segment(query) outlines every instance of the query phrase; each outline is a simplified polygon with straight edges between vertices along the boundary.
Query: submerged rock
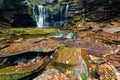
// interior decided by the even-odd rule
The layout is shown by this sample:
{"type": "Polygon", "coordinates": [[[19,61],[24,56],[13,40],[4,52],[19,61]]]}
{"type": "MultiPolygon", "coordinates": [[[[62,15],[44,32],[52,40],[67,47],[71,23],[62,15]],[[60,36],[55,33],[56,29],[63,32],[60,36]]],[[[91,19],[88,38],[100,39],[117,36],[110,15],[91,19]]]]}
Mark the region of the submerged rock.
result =
{"type": "Polygon", "coordinates": [[[72,32],[71,32],[67,34],[63,37],[70,39],[77,39],[77,37],[78,37],[76,33],[72,32]]]}
{"type": "Polygon", "coordinates": [[[54,33],[52,36],[49,37],[56,38],[60,38],[64,36],[65,34],[65,32],[61,31],[59,32],[54,33]]]}
{"type": "Polygon", "coordinates": [[[70,80],[74,80],[76,78],[81,80],[83,77],[84,76],[87,80],[88,74],[88,56],[84,49],[78,48],[71,48],[63,47],[65,48],[61,48],[57,50],[55,57],[54,57],[52,62],[53,66],[54,66],[59,70],[64,73],[72,79],[70,80]]]}
{"type": "Polygon", "coordinates": [[[72,32],[67,32],[62,31],[54,33],[52,36],[49,37],[56,38],[60,38],[73,39],[77,39],[78,37],[78,36],[76,33],[72,32]]]}

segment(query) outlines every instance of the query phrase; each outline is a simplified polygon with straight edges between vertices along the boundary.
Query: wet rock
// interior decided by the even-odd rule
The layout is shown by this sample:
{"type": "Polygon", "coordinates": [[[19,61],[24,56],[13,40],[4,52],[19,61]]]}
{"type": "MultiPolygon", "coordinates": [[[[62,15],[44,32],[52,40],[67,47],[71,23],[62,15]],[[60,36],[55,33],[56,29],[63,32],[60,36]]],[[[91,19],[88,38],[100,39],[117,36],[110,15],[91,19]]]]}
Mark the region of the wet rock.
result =
{"type": "Polygon", "coordinates": [[[57,32],[55,33],[51,36],[49,37],[56,38],[60,38],[73,39],[77,39],[78,35],[76,33],[72,32],[68,32],[60,31],[62,32],[57,32]]]}
{"type": "Polygon", "coordinates": [[[77,39],[77,37],[78,37],[76,33],[72,32],[69,33],[64,36],[64,38],[73,39],[77,39]]]}
{"type": "Polygon", "coordinates": [[[0,50],[0,57],[11,56],[11,55],[15,55],[26,52],[35,52],[33,51],[38,52],[45,52],[54,51],[61,46],[63,45],[59,44],[60,43],[56,41],[48,38],[34,38],[32,39],[27,39],[20,42],[15,42],[11,44],[9,44],[11,45],[5,48],[0,50]]]}
{"type": "Polygon", "coordinates": [[[65,32],[61,31],[59,32],[54,33],[52,36],[49,36],[55,38],[60,38],[64,36],[65,34],[65,32]]]}
{"type": "Polygon", "coordinates": [[[88,56],[85,50],[80,48],[70,48],[65,47],[58,49],[54,58],[53,57],[52,65],[61,71],[65,74],[68,74],[66,75],[70,77],[68,78],[71,78],[71,80],[75,79],[73,78],[81,79],[86,76],[86,80],[87,79],[88,73],[88,56]]]}

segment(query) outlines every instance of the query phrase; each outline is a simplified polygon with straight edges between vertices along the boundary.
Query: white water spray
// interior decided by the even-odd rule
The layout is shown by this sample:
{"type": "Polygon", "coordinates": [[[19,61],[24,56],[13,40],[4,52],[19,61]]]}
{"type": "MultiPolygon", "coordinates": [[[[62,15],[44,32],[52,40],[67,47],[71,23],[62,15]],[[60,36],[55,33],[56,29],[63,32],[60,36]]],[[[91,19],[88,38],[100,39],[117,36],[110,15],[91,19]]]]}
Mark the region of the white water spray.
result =
{"type": "Polygon", "coordinates": [[[61,5],[60,12],[60,19],[62,22],[63,14],[63,7],[61,5]]]}
{"type": "Polygon", "coordinates": [[[44,27],[44,23],[45,11],[44,6],[40,5],[37,6],[38,10],[38,13],[35,13],[35,8],[34,11],[33,9],[36,20],[36,23],[38,28],[43,28],[44,27]]]}
{"type": "Polygon", "coordinates": [[[65,17],[67,18],[68,16],[69,4],[66,5],[65,17]]]}

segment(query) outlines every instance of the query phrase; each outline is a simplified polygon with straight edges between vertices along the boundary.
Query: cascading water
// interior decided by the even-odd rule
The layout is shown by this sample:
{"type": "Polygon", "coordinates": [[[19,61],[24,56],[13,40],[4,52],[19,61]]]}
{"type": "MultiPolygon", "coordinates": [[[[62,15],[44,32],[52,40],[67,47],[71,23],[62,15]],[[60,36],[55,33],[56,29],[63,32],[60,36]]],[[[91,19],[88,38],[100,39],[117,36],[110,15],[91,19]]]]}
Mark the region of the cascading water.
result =
{"type": "Polygon", "coordinates": [[[69,4],[69,2],[66,7],[65,15],[66,19],[68,16],[69,4]]]}
{"type": "Polygon", "coordinates": [[[45,14],[45,9],[43,5],[37,5],[37,12],[36,10],[36,6],[33,7],[33,10],[36,21],[37,27],[42,28],[44,27],[45,14]]]}
{"type": "Polygon", "coordinates": [[[47,6],[41,5],[37,5],[33,6],[33,10],[35,21],[36,19],[36,24],[38,28],[44,28],[52,26],[53,27],[59,27],[64,25],[65,24],[66,25],[67,24],[67,20],[68,14],[69,4],[64,5],[63,3],[60,7],[60,12],[58,8],[55,12],[53,8],[52,10],[52,7],[48,8],[47,6]]]}
{"type": "Polygon", "coordinates": [[[63,7],[61,5],[60,10],[60,19],[62,22],[63,14],[63,7]]]}

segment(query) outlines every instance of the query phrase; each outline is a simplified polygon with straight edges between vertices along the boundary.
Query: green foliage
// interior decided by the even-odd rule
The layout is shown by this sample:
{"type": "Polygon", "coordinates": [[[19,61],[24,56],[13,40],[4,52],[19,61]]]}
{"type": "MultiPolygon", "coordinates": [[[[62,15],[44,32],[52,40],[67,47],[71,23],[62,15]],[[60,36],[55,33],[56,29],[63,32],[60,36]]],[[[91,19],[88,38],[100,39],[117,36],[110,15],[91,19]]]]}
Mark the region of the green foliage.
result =
{"type": "Polygon", "coordinates": [[[35,5],[39,5],[44,1],[42,0],[25,0],[25,2],[29,5],[33,5],[31,6],[35,5]]]}
{"type": "Polygon", "coordinates": [[[83,73],[82,75],[81,73],[81,76],[82,80],[87,80],[87,75],[83,73]]]}
{"type": "Polygon", "coordinates": [[[108,69],[107,71],[111,76],[115,76],[115,73],[112,71],[108,69]]]}

